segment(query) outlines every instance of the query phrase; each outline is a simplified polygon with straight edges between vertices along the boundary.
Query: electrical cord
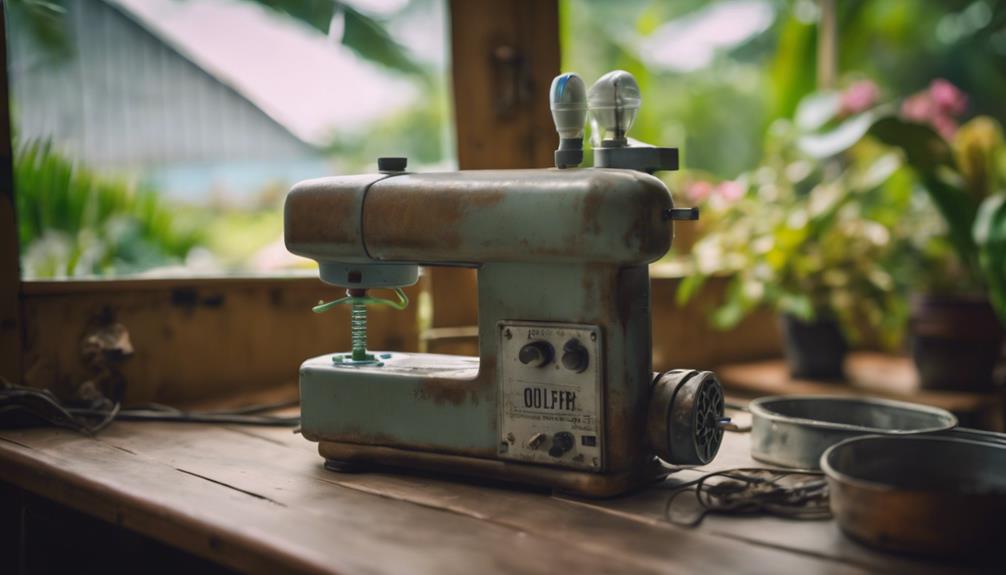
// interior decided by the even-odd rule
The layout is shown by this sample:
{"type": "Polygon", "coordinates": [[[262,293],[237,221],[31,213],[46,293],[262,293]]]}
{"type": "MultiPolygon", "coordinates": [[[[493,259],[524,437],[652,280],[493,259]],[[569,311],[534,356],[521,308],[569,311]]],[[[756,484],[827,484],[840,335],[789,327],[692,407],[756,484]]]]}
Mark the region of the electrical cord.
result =
{"type": "MultiPolygon", "coordinates": [[[[262,413],[299,405],[299,401],[288,401],[278,403],[247,406],[233,410],[215,411],[185,411],[165,405],[153,404],[120,410],[114,419],[133,421],[148,421],[231,424],[285,427],[296,427],[300,421],[299,416],[280,416],[262,415],[262,413]]],[[[102,415],[102,410],[79,408],[69,408],[69,412],[74,415],[97,416],[102,415]]]]}
{"type": "Polygon", "coordinates": [[[280,427],[297,427],[300,422],[299,416],[274,416],[266,413],[299,405],[299,401],[294,400],[275,403],[251,405],[227,410],[199,411],[187,411],[164,405],[153,403],[123,409],[119,401],[112,401],[103,397],[84,406],[67,405],[48,390],[12,384],[5,379],[0,378],[0,426],[22,427],[44,423],[90,435],[94,435],[116,420],[254,425],[280,427]]]}
{"type": "Polygon", "coordinates": [[[819,471],[769,468],[734,468],[710,473],[675,487],[665,506],[665,517],[669,522],[686,527],[697,527],[708,514],[738,515],[765,514],[796,519],[812,520],[827,519],[831,517],[828,487],[823,473],[819,471]],[[681,495],[690,492],[694,493],[699,510],[690,514],[684,513],[675,506],[681,495]]]}

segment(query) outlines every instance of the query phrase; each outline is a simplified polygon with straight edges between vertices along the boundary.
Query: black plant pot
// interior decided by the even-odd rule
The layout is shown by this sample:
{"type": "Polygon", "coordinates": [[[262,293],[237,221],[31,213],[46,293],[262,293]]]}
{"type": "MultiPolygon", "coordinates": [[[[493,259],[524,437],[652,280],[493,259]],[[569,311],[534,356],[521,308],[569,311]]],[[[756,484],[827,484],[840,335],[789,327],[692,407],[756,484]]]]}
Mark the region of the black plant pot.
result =
{"type": "Polygon", "coordinates": [[[994,388],[994,371],[1001,356],[1005,332],[987,298],[980,296],[945,296],[915,295],[911,301],[910,332],[911,351],[918,373],[921,387],[928,389],[950,389],[972,391],[985,391],[994,388]]]}
{"type": "Polygon", "coordinates": [[[821,318],[809,323],[789,314],[783,314],[780,319],[784,340],[785,353],[791,377],[796,378],[826,380],[839,380],[844,378],[844,360],[848,350],[848,345],[837,322],[832,319],[821,318]]]}

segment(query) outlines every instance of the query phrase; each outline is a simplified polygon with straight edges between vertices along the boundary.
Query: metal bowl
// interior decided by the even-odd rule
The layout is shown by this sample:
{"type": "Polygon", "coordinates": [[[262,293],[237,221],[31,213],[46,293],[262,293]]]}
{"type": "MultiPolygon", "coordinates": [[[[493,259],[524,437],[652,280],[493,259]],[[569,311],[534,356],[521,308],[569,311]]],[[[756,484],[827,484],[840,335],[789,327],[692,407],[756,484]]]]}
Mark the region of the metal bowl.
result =
{"type": "Polygon", "coordinates": [[[1001,550],[1006,541],[1006,448],[1001,444],[948,437],[918,436],[864,436],[843,441],[829,448],[823,455],[820,463],[829,484],[831,509],[841,529],[852,538],[885,550],[930,555],[955,556],[983,556],[990,550],[1001,550]]]}
{"type": "Polygon", "coordinates": [[[749,408],[752,415],[752,456],[759,461],[780,466],[817,470],[822,453],[832,445],[852,437],[875,434],[900,436],[949,430],[957,425],[957,418],[945,410],[911,403],[879,399],[842,396],[769,396],[751,401],[749,408]]]}

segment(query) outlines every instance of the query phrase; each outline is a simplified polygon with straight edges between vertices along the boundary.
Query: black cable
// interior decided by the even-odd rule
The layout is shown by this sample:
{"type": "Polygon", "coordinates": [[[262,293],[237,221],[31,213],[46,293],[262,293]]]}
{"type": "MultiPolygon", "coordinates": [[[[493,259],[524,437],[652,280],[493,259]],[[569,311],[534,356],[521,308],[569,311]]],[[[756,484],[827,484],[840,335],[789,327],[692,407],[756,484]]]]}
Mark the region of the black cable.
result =
{"type": "Polygon", "coordinates": [[[37,424],[40,420],[54,426],[69,429],[90,435],[97,433],[115,420],[180,422],[195,423],[252,425],[283,427],[297,427],[300,422],[299,416],[282,416],[264,415],[268,412],[298,406],[300,401],[294,400],[265,404],[256,404],[228,410],[200,411],[185,411],[167,405],[152,403],[123,409],[118,401],[114,402],[104,399],[87,407],[74,407],[66,405],[48,390],[12,384],[5,380],[0,380],[0,422],[7,420],[14,425],[37,424]]]}
{"type": "Polygon", "coordinates": [[[767,514],[797,519],[813,520],[830,518],[828,485],[821,471],[767,468],[735,468],[706,474],[697,479],[676,486],[665,504],[665,518],[671,523],[694,528],[709,514],[767,514]],[[694,492],[700,511],[689,518],[683,518],[671,510],[680,494],[694,492]],[[796,477],[798,481],[785,482],[796,477]],[[711,482],[718,477],[721,481],[711,482]]]}

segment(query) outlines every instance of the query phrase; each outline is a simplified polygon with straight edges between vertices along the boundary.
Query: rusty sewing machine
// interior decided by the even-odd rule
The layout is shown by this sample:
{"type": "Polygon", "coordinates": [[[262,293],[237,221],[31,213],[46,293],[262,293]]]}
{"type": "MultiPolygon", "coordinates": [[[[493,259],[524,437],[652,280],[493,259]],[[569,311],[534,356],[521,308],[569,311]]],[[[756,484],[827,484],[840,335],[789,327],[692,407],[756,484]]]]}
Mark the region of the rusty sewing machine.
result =
{"type": "Polygon", "coordinates": [[[285,241],[290,252],[317,260],[323,282],[348,289],[346,297],[314,308],[317,312],[342,304],[351,306],[352,351],[307,359],[300,370],[303,436],[317,443],[329,469],[343,471],[368,465],[423,469],[539,485],[589,496],[611,496],[663,477],[669,469],[657,459],[673,464],[704,464],[715,458],[722,436],[724,401],[721,387],[712,372],[687,370],[652,373],[649,265],[670,249],[674,220],[697,219],[697,210],[674,208],[670,192],[652,172],[677,169],[677,149],[643,145],[626,137],[641,102],[639,87],[629,72],[608,72],[588,90],[577,74],[561,74],[552,84],[550,102],[560,140],[555,169],[407,173],[405,158],[381,158],[378,173],[324,178],[297,183],[285,204],[285,241]],[[477,268],[479,357],[367,350],[366,313],[368,305],[406,306],[407,299],[401,288],[417,282],[419,265],[477,268]],[[595,168],[582,168],[584,124],[590,111],[595,168]],[[395,301],[371,295],[375,288],[394,289],[395,301]]]}

